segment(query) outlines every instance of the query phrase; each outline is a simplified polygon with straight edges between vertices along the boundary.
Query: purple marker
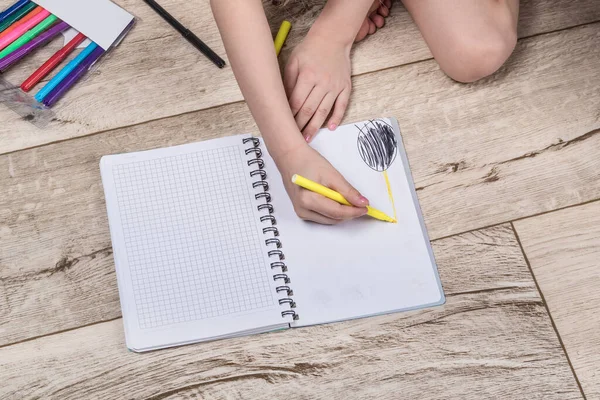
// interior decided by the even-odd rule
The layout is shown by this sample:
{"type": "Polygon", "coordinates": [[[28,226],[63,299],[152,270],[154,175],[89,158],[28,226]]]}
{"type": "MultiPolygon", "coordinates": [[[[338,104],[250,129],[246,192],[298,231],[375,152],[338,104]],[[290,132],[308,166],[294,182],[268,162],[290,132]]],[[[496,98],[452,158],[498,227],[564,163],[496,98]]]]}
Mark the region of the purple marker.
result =
{"type": "Polygon", "coordinates": [[[0,59],[0,71],[3,72],[9,67],[24,57],[35,49],[45,44],[65,30],[69,28],[69,25],[65,22],[60,22],[28,43],[4,57],[0,59]]]}
{"type": "Polygon", "coordinates": [[[51,108],[58,100],[61,97],[76,83],[105,52],[99,45],[92,53],[88,56],[66,77],[43,99],[43,104],[51,108]]]}

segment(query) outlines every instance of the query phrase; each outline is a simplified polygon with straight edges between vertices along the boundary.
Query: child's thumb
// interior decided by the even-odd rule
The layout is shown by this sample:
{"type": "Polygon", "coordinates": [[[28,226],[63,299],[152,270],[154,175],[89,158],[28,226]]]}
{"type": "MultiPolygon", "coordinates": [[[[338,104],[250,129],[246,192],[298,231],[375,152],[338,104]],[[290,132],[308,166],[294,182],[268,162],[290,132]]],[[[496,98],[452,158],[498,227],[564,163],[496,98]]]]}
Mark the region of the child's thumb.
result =
{"type": "Polygon", "coordinates": [[[362,196],[360,192],[347,182],[344,178],[340,176],[335,185],[334,190],[338,191],[344,198],[354,206],[359,207],[365,207],[369,204],[369,200],[363,196],[362,196]]]}

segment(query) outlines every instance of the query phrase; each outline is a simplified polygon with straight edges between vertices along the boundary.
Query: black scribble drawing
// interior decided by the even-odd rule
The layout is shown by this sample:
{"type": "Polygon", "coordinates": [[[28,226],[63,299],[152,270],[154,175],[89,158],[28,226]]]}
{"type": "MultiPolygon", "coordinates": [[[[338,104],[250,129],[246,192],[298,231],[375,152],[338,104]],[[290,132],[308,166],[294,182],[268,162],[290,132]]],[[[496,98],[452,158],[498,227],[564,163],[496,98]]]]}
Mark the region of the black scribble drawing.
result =
{"type": "Polygon", "coordinates": [[[388,123],[382,120],[370,120],[361,127],[356,125],[359,132],[357,140],[358,151],[365,164],[375,171],[383,173],[389,197],[394,213],[394,219],[397,220],[397,216],[392,189],[387,170],[393,164],[398,152],[398,140],[392,126],[388,123]]]}
{"type": "Polygon", "coordinates": [[[372,169],[379,172],[386,171],[392,164],[397,156],[398,148],[398,144],[396,135],[392,126],[383,120],[370,120],[361,127],[356,125],[359,131],[357,142],[359,153],[366,164],[372,169]]]}

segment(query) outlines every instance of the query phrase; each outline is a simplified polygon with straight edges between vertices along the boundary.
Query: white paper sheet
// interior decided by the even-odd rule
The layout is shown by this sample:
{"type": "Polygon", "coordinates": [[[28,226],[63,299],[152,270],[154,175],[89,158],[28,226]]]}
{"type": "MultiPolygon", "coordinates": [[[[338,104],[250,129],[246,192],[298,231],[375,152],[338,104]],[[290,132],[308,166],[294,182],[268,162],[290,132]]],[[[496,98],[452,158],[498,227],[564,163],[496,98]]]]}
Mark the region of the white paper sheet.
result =
{"type": "MultiPolygon", "coordinates": [[[[265,156],[274,207],[290,277],[300,319],[292,324],[293,327],[324,323],[440,304],[445,301],[430,245],[421,216],[401,141],[398,136],[398,153],[388,172],[398,218],[398,224],[385,223],[368,217],[334,226],[325,226],[302,221],[295,214],[278,172],[270,156],[265,156]]],[[[383,174],[369,168],[359,154],[357,147],[358,129],[353,125],[346,125],[333,132],[323,129],[311,145],[323,155],[370,201],[371,205],[390,215],[394,214],[383,174]]],[[[384,120],[396,127],[396,121],[384,120]]]]}
{"type": "Polygon", "coordinates": [[[75,29],[82,33],[95,42],[104,50],[108,50],[133,20],[134,16],[115,4],[109,0],[34,0],[34,2],[44,8],[75,29]]]}

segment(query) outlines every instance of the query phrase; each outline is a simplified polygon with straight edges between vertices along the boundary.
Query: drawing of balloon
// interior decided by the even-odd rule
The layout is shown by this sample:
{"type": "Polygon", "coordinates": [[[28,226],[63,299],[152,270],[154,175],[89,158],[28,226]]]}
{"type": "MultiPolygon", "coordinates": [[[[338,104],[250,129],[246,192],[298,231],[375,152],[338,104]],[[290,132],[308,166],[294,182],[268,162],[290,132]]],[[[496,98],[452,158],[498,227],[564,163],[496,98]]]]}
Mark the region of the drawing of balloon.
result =
{"type": "Polygon", "coordinates": [[[397,155],[397,138],[392,126],[386,122],[381,120],[370,120],[361,127],[357,126],[359,130],[358,139],[358,150],[364,162],[372,169],[379,172],[384,172],[391,166],[397,155]]]}
{"type": "Polygon", "coordinates": [[[370,120],[361,126],[355,125],[359,131],[357,141],[358,151],[365,164],[375,171],[382,172],[385,180],[390,200],[392,204],[395,219],[397,219],[395,206],[390,183],[387,171],[394,161],[397,155],[398,149],[398,140],[393,128],[390,124],[382,120],[370,120]]]}

